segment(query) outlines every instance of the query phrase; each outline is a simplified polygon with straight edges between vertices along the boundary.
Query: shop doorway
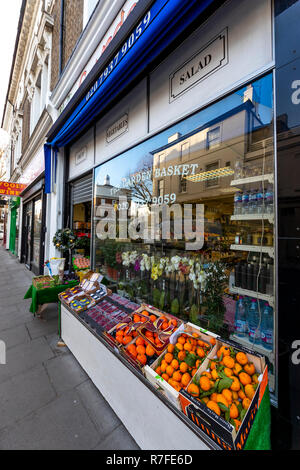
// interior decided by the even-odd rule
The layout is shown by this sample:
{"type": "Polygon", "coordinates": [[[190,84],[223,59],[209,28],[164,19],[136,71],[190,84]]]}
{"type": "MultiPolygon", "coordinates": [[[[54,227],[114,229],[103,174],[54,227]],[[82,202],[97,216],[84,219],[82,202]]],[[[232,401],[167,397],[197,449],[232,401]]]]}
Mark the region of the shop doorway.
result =
{"type": "Polygon", "coordinates": [[[45,215],[43,211],[44,204],[43,203],[43,195],[40,193],[24,205],[24,210],[23,215],[24,219],[23,228],[22,253],[22,260],[27,268],[33,271],[37,276],[43,273],[44,250],[44,225],[45,215]]]}

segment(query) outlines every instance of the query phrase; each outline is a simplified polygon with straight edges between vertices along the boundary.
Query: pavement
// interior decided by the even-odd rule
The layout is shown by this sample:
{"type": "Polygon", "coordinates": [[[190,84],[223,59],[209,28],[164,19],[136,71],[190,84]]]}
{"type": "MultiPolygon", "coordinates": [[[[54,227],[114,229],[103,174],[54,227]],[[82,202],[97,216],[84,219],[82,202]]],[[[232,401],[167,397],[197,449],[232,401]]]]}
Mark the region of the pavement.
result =
{"type": "Polygon", "coordinates": [[[49,304],[43,312],[43,319],[35,317],[29,310],[31,299],[24,300],[25,293],[31,284],[33,274],[3,247],[0,247],[0,340],[4,341],[6,346],[6,365],[0,364],[0,450],[139,450],[138,446],[111,408],[76,360],[67,347],[58,347],[57,322],[57,304],[49,304]]]}

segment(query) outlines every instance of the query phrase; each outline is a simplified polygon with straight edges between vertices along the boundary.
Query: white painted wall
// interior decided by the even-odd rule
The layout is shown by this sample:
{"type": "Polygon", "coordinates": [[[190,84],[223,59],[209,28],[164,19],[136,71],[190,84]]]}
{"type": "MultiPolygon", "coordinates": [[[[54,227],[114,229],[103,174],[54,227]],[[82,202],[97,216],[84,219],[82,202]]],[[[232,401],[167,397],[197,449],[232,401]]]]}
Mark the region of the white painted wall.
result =
{"type": "Polygon", "coordinates": [[[96,130],[96,150],[95,163],[99,164],[107,160],[113,156],[125,150],[129,147],[134,145],[146,137],[147,137],[147,104],[146,79],[145,79],[140,83],[114,107],[97,123],[96,130]],[[128,113],[128,131],[124,133],[115,139],[108,143],[106,139],[106,130],[115,123],[119,119],[126,113],[128,113]]]}

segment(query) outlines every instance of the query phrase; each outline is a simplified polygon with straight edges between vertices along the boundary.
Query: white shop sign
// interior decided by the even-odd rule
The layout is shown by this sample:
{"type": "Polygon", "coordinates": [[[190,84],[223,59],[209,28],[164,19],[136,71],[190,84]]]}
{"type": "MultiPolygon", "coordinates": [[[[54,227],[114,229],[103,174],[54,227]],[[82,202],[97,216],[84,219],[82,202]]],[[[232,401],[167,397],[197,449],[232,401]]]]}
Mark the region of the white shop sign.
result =
{"type": "Polygon", "coordinates": [[[182,66],[170,75],[170,101],[175,99],[196,84],[205,79],[222,67],[228,63],[228,30],[227,28],[215,37],[205,46],[182,66]]]}
{"type": "Polygon", "coordinates": [[[108,144],[123,134],[128,131],[128,113],[126,113],[106,130],[106,140],[108,144]]]}
{"type": "Polygon", "coordinates": [[[183,118],[215,101],[226,94],[274,66],[272,43],[272,0],[252,0],[250,5],[249,0],[227,1],[202,25],[196,30],[171,53],[150,75],[149,124],[149,133],[156,133],[183,118]]]}

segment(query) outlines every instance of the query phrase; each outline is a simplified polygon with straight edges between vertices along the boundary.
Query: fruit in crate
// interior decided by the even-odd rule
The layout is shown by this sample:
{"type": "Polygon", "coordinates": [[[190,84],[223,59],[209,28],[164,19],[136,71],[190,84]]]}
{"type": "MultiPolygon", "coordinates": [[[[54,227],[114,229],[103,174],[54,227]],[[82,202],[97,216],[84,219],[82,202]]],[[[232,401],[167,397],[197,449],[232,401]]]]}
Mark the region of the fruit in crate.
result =
{"type": "MultiPolygon", "coordinates": [[[[177,339],[176,344],[169,344],[167,350],[159,364],[154,371],[170,384],[175,390],[180,391],[181,388],[186,388],[201,365],[210,350],[212,345],[202,340],[200,336],[197,333],[189,334],[182,333],[177,339]]],[[[198,396],[198,386],[192,387],[190,391],[193,396],[198,396]]]]}
{"type": "Polygon", "coordinates": [[[198,400],[218,415],[222,417],[229,422],[238,430],[249,407],[259,383],[258,374],[253,363],[249,362],[247,355],[243,352],[234,350],[231,346],[223,345],[218,350],[216,356],[209,361],[207,370],[196,374],[189,385],[187,391],[198,400]],[[196,393],[197,390],[194,385],[199,388],[199,394],[196,393]]]}
{"type": "Polygon", "coordinates": [[[82,257],[76,257],[75,259],[74,257],[73,263],[74,267],[78,269],[86,269],[90,267],[90,260],[88,258],[82,257]]]}
{"type": "Polygon", "coordinates": [[[135,360],[137,361],[143,366],[150,362],[155,355],[155,351],[150,344],[146,341],[140,336],[137,336],[135,341],[129,344],[128,345],[125,349],[128,354],[135,360]]]}

